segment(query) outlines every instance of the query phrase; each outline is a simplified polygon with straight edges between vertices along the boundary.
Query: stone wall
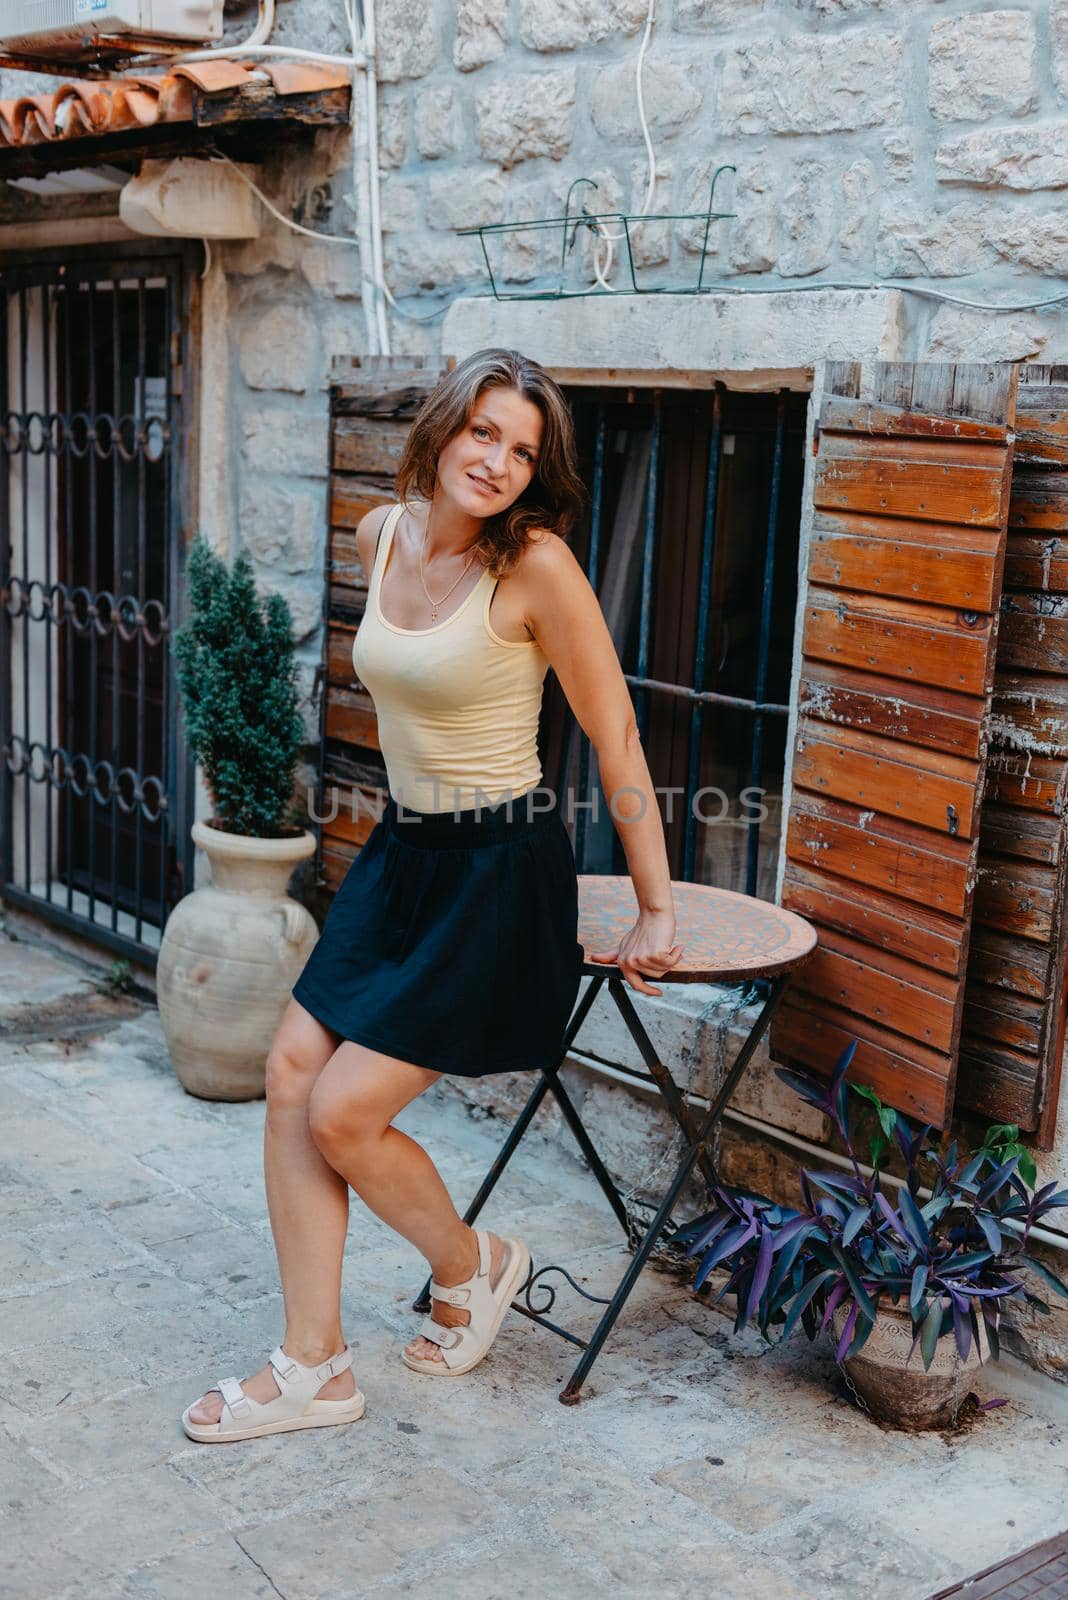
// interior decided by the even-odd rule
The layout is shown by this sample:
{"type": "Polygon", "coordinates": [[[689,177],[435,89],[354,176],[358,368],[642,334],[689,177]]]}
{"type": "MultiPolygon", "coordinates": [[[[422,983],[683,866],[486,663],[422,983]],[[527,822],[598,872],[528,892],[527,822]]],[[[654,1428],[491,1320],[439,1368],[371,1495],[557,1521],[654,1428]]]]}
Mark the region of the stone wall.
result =
{"type": "MultiPolygon", "coordinates": [[[[661,0],[645,67],[645,103],[659,169],[653,209],[684,212],[704,208],[714,167],[733,163],[716,197],[738,216],[712,226],[708,276],[743,287],[800,283],[818,274],[851,281],[897,280],[961,291],[978,300],[1040,298],[1068,262],[1068,237],[1055,192],[1068,182],[1068,0],[1040,0],[1000,9],[951,0],[661,0]]],[[[599,186],[584,193],[589,209],[642,208],[647,169],[634,94],[634,72],[645,13],[644,0],[461,0],[457,6],[437,4],[429,25],[418,0],[388,0],[383,8],[384,157],[390,168],[384,194],[389,282],[396,294],[444,296],[481,279],[478,242],[450,232],[456,227],[560,213],[571,180],[585,175],[599,186]]],[[[1026,312],[1001,320],[949,308],[931,321],[931,355],[1038,355],[1054,331],[1049,320],[1026,312]]],[[[639,232],[638,269],[649,284],[694,282],[702,227],[681,223],[639,232]]],[[[554,234],[518,234],[496,243],[494,264],[507,284],[528,283],[553,263],[560,239],[554,234]]]]}

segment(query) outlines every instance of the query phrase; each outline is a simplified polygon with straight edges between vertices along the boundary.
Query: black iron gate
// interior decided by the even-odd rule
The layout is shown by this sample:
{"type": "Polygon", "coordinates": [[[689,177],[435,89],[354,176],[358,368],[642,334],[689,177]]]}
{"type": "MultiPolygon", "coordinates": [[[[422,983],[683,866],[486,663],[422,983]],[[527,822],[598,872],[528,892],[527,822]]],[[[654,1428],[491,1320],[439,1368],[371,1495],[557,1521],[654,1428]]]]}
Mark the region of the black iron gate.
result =
{"type": "Polygon", "coordinates": [[[0,741],[3,751],[0,821],[3,897],[122,954],[153,964],[166,916],[185,888],[191,772],[180,754],[169,637],[183,559],[180,510],[183,430],[181,416],[183,262],[172,254],[123,257],[87,249],[76,256],[0,265],[3,358],[0,362],[0,552],[3,604],[0,610],[0,741]]]}

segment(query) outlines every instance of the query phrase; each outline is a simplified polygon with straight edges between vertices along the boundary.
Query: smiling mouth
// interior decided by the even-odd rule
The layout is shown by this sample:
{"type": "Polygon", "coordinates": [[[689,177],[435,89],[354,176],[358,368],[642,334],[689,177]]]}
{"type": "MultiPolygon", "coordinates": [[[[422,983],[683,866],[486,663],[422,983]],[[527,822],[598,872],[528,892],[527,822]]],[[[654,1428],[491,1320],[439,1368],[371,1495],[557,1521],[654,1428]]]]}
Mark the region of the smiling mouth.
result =
{"type": "Polygon", "coordinates": [[[498,492],[494,486],[481,479],[474,475],[469,473],[468,478],[486,492],[494,494],[498,492]]]}

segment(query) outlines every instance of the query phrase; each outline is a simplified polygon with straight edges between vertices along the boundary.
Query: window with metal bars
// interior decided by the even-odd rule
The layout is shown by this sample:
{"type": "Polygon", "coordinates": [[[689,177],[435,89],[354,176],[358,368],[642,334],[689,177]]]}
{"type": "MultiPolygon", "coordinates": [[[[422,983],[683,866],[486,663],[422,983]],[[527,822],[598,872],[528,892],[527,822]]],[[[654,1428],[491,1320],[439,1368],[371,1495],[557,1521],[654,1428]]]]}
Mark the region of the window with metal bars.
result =
{"type": "MultiPolygon", "coordinates": [[[[661,811],[672,876],[773,899],[781,825],[781,803],[797,592],[798,543],[803,474],[806,395],[714,390],[572,389],[570,393],[589,496],[587,515],[570,542],[598,595],[628,682],[661,811]]],[[[554,678],[548,681],[541,737],[544,772],[552,775],[582,872],[625,873],[625,856],[597,778],[596,755],[571,713],[554,678]],[[567,800],[591,800],[597,790],[597,810],[567,800]]]]}
{"type": "Polygon", "coordinates": [[[0,662],[0,888],[3,898],[119,953],[153,963],[169,908],[180,896],[192,853],[187,833],[193,774],[178,732],[176,695],[167,643],[183,560],[180,530],[187,495],[178,373],[185,313],[184,256],[169,250],[43,252],[33,261],[0,258],[0,307],[5,335],[5,359],[0,364],[0,662]]]}

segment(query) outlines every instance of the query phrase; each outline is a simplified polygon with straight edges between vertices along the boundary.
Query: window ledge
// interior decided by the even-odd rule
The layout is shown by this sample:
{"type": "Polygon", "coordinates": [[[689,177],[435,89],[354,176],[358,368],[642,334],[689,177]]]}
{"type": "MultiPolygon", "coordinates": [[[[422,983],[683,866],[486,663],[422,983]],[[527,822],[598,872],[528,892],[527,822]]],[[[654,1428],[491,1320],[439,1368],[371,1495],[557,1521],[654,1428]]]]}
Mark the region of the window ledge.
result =
{"type": "Polygon", "coordinates": [[[897,360],[906,358],[907,326],[905,295],[893,289],[744,291],[733,293],[591,296],[562,299],[499,301],[492,296],[461,298],[451,304],[443,325],[443,350],[458,359],[491,345],[514,347],[551,369],[561,381],[642,382],[671,387],[718,381],[740,389],[811,388],[813,369],[822,359],[897,360]]]}

